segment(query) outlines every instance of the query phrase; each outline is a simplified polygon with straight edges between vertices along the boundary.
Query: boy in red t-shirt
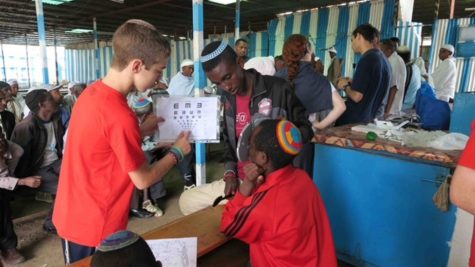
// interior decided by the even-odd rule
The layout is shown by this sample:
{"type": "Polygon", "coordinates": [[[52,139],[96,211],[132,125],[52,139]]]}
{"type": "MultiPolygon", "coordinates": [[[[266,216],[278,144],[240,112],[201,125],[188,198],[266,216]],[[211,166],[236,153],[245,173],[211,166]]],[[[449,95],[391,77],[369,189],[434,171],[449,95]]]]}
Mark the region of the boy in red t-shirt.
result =
{"type": "Polygon", "coordinates": [[[304,144],[299,129],[289,121],[283,120],[264,120],[253,130],[250,143],[249,156],[250,163],[244,166],[245,177],[239,187],[234,198],[227,203],[223,215],[220,229],[225,235],[242,240],[250,245],[251,266],[299,266],[337,267],[337,261],[330,224],[323,201],[317,188],[305,171],[292,166],[292,160],[301,150],[304,144]]]}
{"type": "Polygon", "coordinates": [[[110,70],[102,80],[90,85],[76,102],[70,122],[67,142],[61,169],[53,217],[53,221],[62,240],[66,265],[93,254],[96,248],[106,237],[115,232],[126,229],[131,198],[134,186],[141,190],[158,181],[179,161],[190,152],[189,132],[181,134],[168,154],[160,160],[151,165],[146,162],[141,146],[142,137],[151,135],[155,132],[161,119],[155,116],[150,116],[139,126],[136,116],[127,104],[126,95],[135,88],[142,92],[159,82],[167,64],[170,53],[170,44],[152,25],[144,21],[132,19],[126,22],[117,29],[112,39],[114,52],[114,56],[110,70]]]}
{"type": "MultiPolygon", "coordinates": [[[[470,138],[461,156],[451,182],[450,194],[450,198],[453,203],[459,207],[475,215],[475,121],[472,122],[472,130],[470,138]]],[[[475,267],[475,230],[472,238],[471,255],[469,265],[471,267],[475,267]]]]}

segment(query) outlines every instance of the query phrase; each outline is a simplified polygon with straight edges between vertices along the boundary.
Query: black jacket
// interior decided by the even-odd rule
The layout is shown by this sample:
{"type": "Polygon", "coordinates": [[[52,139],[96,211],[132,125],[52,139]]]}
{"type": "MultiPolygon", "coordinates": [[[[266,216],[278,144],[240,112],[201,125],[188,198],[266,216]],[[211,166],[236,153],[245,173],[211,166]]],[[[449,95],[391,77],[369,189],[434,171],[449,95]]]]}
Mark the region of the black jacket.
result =
{"type": "MultiPolygon", "coordinates": [[[[309,142],[313,136],[313,132],[310,123],[305,114],[305,109],[294,93],[289,83],[283,79],[271,76],[262,75],[253,69],[245,71],[251,73],[255,78],[254,85],[254,90],[251,97],[250,106],[251,121],[255,121],[262,117],[276,119],[285,118],[293,123],[300,129],[304,143],[309,142]]],[[[232,170],[237,174],[237,157],[236,152],[237,142],[235,130],[236,114],[236,97],[224,91],[223,92],[225,129],[223,133],[225,144],[224,160],[225,162],[224,171],[232,170]]]]}
{"type": "MultiPolygon", "coordinates": [[[[30,112],[30,114],[15,126],[12,134],[11,141],[19,145],[24,149],[24,153],[19,162],[15,172],[16,177],[21,177],[19,178],[30,176],[36,174],[43,162],[47,140],[47,131],[42,122],[34,113],[30,112]]],[[[58,157],[62,157],[63,140],[64,130],[59,118],[53,118],[52,120],[54,128],[56,141],[56,146],[58,157]]]]}
{"type": "Polygon", "coordinates": [[[0,111],[1,120],[5,136],[6,139],[9,140],[12,134],[13,130],[15,126],[15,117],[13,113],[9,111],[5,110],[1,112],[0,111]]]}

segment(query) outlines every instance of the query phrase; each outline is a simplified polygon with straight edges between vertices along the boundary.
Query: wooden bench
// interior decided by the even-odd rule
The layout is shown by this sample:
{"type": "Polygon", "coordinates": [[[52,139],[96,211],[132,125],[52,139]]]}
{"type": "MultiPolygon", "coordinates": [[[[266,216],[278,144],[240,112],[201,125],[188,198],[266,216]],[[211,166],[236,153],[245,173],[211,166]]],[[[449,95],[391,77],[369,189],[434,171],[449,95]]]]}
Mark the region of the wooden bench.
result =
{"type": "MultiPolygon", "coordinates": [[[[190,237],[198,237],[198,243],[197,249],[198,259],[198,266],[212,266],[219,262],[226,262],[227,258],[234,261],[236,255],[240,259],[234,262],[231,266],[245,266],[249,260],[248,247],[247,245],[237,240],[230,242],[228,246],[222,246],[230,239],[220,232],[219,229],[224,205],[214,207],[209,207],[192,214],[185,216],[167,224],[150,231],[141,236],[145,239],[175,238],[190,237]],[[234,257],[229,258],[229,254],[234,255],[234,257]],[[200,259],[203,255],[210,254],[200,259]]],[[[90,267],[91,257],[89,257],[70,265],[76,267],[90,267]]]]}

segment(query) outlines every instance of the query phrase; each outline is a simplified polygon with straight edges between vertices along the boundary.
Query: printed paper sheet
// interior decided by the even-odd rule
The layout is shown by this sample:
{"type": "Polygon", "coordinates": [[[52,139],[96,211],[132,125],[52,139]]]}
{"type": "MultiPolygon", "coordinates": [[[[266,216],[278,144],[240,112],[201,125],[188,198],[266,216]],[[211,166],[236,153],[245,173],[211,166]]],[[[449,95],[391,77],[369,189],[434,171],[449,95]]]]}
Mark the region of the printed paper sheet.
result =
{"type": "Polygon", "coordinates": [[[174,142],[181,131],[191,131],[190,141],[211,142],[219,142],[219,101],[218,97],[180,97],[172,96],[170,97],[158,97],[154,100],[155,114],[162,117],[166,120],[159,125],[159,130],[155,137],[160,142],[174,142]]]}

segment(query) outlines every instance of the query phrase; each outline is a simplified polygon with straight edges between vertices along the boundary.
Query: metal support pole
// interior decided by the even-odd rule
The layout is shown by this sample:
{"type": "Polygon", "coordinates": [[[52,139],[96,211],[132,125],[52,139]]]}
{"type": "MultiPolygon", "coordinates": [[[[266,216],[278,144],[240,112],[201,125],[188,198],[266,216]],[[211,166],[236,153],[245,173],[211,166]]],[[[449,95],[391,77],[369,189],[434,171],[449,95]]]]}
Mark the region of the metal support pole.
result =
{"type": "Polygon", "coordinates": [[[393,21],[394,25],[393,32],[394,30],[393,35],[395,35],[397,31],[398,19],[399,10],[400,6],[399,4],[399,0],[395,0],[394,3],[394,10],[393,21]]]}
{"type": "Polygon", "coordinates": [[[6,70],[5,60],[5,56],[3,48],[3,41],[0,40],[0,44],[2,57],[3,71],[4,80],[5,82],[7,81],[6,70]]]}
{"type": "Polygon", "coordinates": [[[54,44],[54,51],[55,69],[55,75],[57,83],[58,84],[60,83],[59,79],[59,75],[57,55],[57,46],[56,33],[56,29],[54,26],[53,30],[54,44]]]}
{"type": "Polygon", "coordinates": [[[94,62],[96,79],[97,80],[101,78],[99,67],[100,65],[99,61],[100,63],[99,56],[100,58],[99,51],[98,39],[97,24],[96,17],[94,17],[93,20],[93,29],[94,39],[95,57],[95,64],[94,62]]]}
{"type": "Polygon", "coordinates": [[[235,40],[238,40],[240,36],[240,0],[236,0],[235,18],[235,40]]]}
{"type": "Polygon", "coordinates": [[[456,0],[451,0],[450,13],[450,17],[448,18],[453,19],[454,17],[455,1],[456,0]]]}
{"type": "Polygon", "coordinates": [[[30,73],[29,65],[29,61],[28,44],[28,40],[26,32],[24,35],[25,41],[25,48],[26,56],[27,72],[28,84],[28,88],[32,87],[31,86],[30,73]]]}
{"type": "Polygon", "coordinates": [[[45,27],[44,17],[43,13],[43,9],[42,0],[35,0],[36,9],[37,21],[38,33],[38,37],[40,49],[40,55],[42,63],[43,81],[44,84],[49,84],[49,78],[47,62],[46,40],[45,27]]]}
{"type": "Polygon", "coordinates": [[[434,20],[437,20],[438,19],[439,11],[440,4],[440,0],[435,0],[434,5],[434,20]]]}
{"type": "MultiPolygon", "coordinates": [[[[203,95],[203,90],[206,85],[206,77],[203,69],[199,59],[202,50],[204,46],[204,33],[203,35],[204,27],[203,0],[192,0],[193,10],[193,58],[195,71],[194,73],[195,95],[203,95]]],[[[196,150],[196,186],[206,183],[206,144],[202,143],[196,142],[195,146],[196,150]]]]}

